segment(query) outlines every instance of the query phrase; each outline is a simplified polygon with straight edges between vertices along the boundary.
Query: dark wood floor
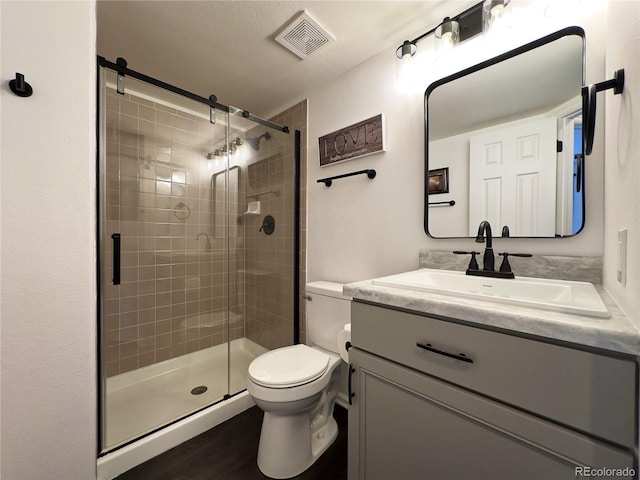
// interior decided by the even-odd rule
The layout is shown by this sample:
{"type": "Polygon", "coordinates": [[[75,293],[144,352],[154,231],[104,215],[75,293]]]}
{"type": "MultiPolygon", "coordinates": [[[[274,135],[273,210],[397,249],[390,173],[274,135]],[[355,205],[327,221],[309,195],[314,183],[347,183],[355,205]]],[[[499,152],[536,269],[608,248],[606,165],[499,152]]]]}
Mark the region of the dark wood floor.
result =
{"type": "MultiPolygon", "coordinates": [[[[252,408],[214,428],[118,476],[118,480],[236,480],[268,479],[258,469],[256,459],[263,412],[257,406],[252,408]]],[[[315,463],[311,468],[294,478],[298,480],[347,480],[347,410],[336,405],[334,414],[339,428],[339,433],[335,442],[315,463]]]]}

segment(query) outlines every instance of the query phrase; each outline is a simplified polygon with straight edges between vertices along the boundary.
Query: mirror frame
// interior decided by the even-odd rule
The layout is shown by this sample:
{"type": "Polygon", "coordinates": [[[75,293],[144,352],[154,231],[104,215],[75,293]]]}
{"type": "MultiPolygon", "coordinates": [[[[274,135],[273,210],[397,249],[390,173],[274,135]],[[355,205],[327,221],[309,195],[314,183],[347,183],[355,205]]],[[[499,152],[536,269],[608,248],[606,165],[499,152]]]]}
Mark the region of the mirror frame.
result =
{"type": "MultiPolygon", "coordinates": [[[[434,239],[476,238],[475,236],[457,237],[435,237],[430,234],[428,226],[429,210],[428,176],[429,172],[429,131],[428,98],[435,88],[496,64],[545,45],[566,36],[575,35],[582,38],[582,83],[578,95],[583,95],[583,125],[586,120],[584,109],[584,93],[582,88],[585,84],[586,78],[586,42],[584,29],[578,26],[569,26],[499,55],[435,81],[428,86],[425,92],[424,99],[424,175],[423,179],[424,189],[424,199],[423,203],[424,209],[424,230],[427,236],[434,239]]],[[[571,235],[548,237],[504,237],[521,239],[532,238],[570,238],[576,236],[584,229],[586,221],[586,191],[585,187],[586,153],[586,137],[583,133],[582,140],[581,184],[582,192],[582,207],[583,215],[581,227],[571,235]]]]}

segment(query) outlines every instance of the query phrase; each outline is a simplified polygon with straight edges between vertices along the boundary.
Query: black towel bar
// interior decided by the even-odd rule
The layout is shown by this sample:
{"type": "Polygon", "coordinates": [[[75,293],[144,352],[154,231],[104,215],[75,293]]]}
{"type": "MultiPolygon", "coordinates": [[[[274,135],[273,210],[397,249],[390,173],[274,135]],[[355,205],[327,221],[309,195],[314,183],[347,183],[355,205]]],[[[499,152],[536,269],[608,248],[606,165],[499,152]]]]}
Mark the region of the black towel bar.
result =
{"type": "Polygon", "coordinates": [[[329,188],[332,184],[333,180],[352,176],[361,174],[365,174],[371,179],[375,178],[377,172],[373,169],[367,169],[363,170],[346,174],[320,179],[317,180],[317,183],[324,183],[329,188]]]}

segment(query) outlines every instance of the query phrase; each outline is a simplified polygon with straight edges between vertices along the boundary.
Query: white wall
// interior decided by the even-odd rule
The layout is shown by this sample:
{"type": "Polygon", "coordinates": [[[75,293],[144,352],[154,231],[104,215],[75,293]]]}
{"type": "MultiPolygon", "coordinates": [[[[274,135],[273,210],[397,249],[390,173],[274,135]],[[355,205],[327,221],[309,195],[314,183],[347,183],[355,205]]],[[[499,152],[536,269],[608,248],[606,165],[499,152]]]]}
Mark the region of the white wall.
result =
{"type": "MultiPolygon", "coordinates": [[[[1,2],[0,7],[0,132],[0,353],[1,357],[0,396],[0,479],[87,479],[95,477],[96,421],[95,187],[95,26],[93,2],[1,2]],[[29,100],[16,97],[5,87],[17,70],[24,73],[36,92],[29,100]]],[[[432,240],[422,230],[423,124],[422,92],[402,93],[396,89],[395,48],[372,59],[310,96],[308,278],[348,281],[416,268],[419,248],[453,249],[470,247],[469,240],[432,240]],[[317,137],[381,112],[387,116],[387,152],[321,169],[318,165],[317,137]],[[316,183],[315,179],[368,167],[379,170],[376,180],[359,177],[336,181],[330,189],[316,183]]],[[[627,311],[638,317],[640,264],[638,106],[639,54],[638,1],[611,1],[607,75],[622,65],[627,69],[627,88],[622,97],[599,93],[600,102],[606,96],[607,123],[606,222],[603,213],[603,188],[597,184],[598,171],[603,168],[604,136],[599,137],[589,165],[587,230],[573,239],[541,241],[513,240],[519,250],[541,253],[600,255],[605,251],[605,284],[627,311]],[[629,228],[629,270],[626,288],[615,284],[615,231],[624,227],[629,228]]],[[[582,23],[587,30],[588,82],[604,80],[604,11],[594,11],[582,23]]],[[[552,30],[549,24],[540,26],[540,34],[552,30]]]]}
{"type": "Polygon", "coordinates": [[[4,479],[95,479],[97,405],[96,398],[95,137],[95,6],[92,1],[72,2],[1,2],[0,6],[1,111],[0,128],[1,205],[0,216],[1,246],[1,312],[1,455],[0,477],[4,479]],[[20,98],[10,92],[7,84],[20,71],[35,90],[31,98],[20,98]]]}
{"type": "Polygon", "coordinates": [[[606,160],[604,254],[604,285],[630,317],[640,326],[640,1],[610,0],[607,21],[608,28],[607,43],[606,78],[611,78],[615,69],[625,68],[625,90],[620,96],[609,91],[598,94],[598,102],[606,108],[606,160]],[[628,228],[628,254],[626,287],[617,281],[617,230],[628,228]]]}
{"type": "Polygon", "coordinates": [[[469,173],[469,159],[470,133],[464,133],[429,142],[429,170],[449,167],[449,193],[434,195],[429,202],[456,201],[454,206],[435,206],[429,207],[429,232],[436,237],[448,237],[465,236],[469,231],[469,188],[470,184],[469,173]]]}
{"type": "MultiPolygon", "coordinates": [[[[470,249],[476,244],[470,239],[438,240],[427,237],[423,229],[424,124],[423,94],[429,83],[457,69],[473,64],[492,56],[481,40],[473,40],[464,47],[466,58],[459,57],[454,67],[431,64],[424,72],[422,84],[415,90],[403,92],[396,80],[395,47],[363,63],[334,82],[309,95],[308,242],[308,280],[354,281],[418,268],[418,251],[424,248],[441,250],[470,249]],[[320,168],[318,160],[318,137],[382,112],[386,115],[387,152],[320,168]],[[374,181],[362,176],[338,180],[329,188],[315,182],[319,178],[373,167],[378,172],[374,181]]],[[[603,181],[604,133],[599,128],[593,154],[588,158],[587,177],[587,208],[586,227],[578,236],[565,239],[510,239],[506,248],[538,254],[599,256],[603,254],[603,181]]],[[[587,82],[597,82],[604,78],[604,53],[605,3],[585,0],[577,18],[544,19],[539,6],[545,2],[518,2],[522,9],[530,8],[513,29],[521,36],[501,48],[507,50],[565,26],[578,24],[585,29],[587,42],[587,82]]],[[[429,42],[418,43],[418,48],[432,57],[429,42]]],[[[603,125],[604,113],[601,109],[598,118],[599,125],[603,125]]],[[[497,239],[497,248],[503,248],[503,240],[497,239]]],[[[405,39],[398,38],[398,45],[405,39]]]]}

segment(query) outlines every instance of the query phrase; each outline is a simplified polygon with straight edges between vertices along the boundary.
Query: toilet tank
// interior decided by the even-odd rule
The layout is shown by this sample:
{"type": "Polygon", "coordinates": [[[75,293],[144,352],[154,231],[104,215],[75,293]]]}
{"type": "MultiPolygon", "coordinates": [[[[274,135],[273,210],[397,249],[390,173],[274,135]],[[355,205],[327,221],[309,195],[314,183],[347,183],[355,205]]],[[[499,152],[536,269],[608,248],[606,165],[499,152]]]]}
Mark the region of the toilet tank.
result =
{"type": "Polygon", "coordinates": [[[324,281],[319,281],[306,284],[306,310],[307,342],[337,353],[337,335],[350,320],[350,303],[351,297],[344,296],[342,292],[343,284],[324,281]]]}

